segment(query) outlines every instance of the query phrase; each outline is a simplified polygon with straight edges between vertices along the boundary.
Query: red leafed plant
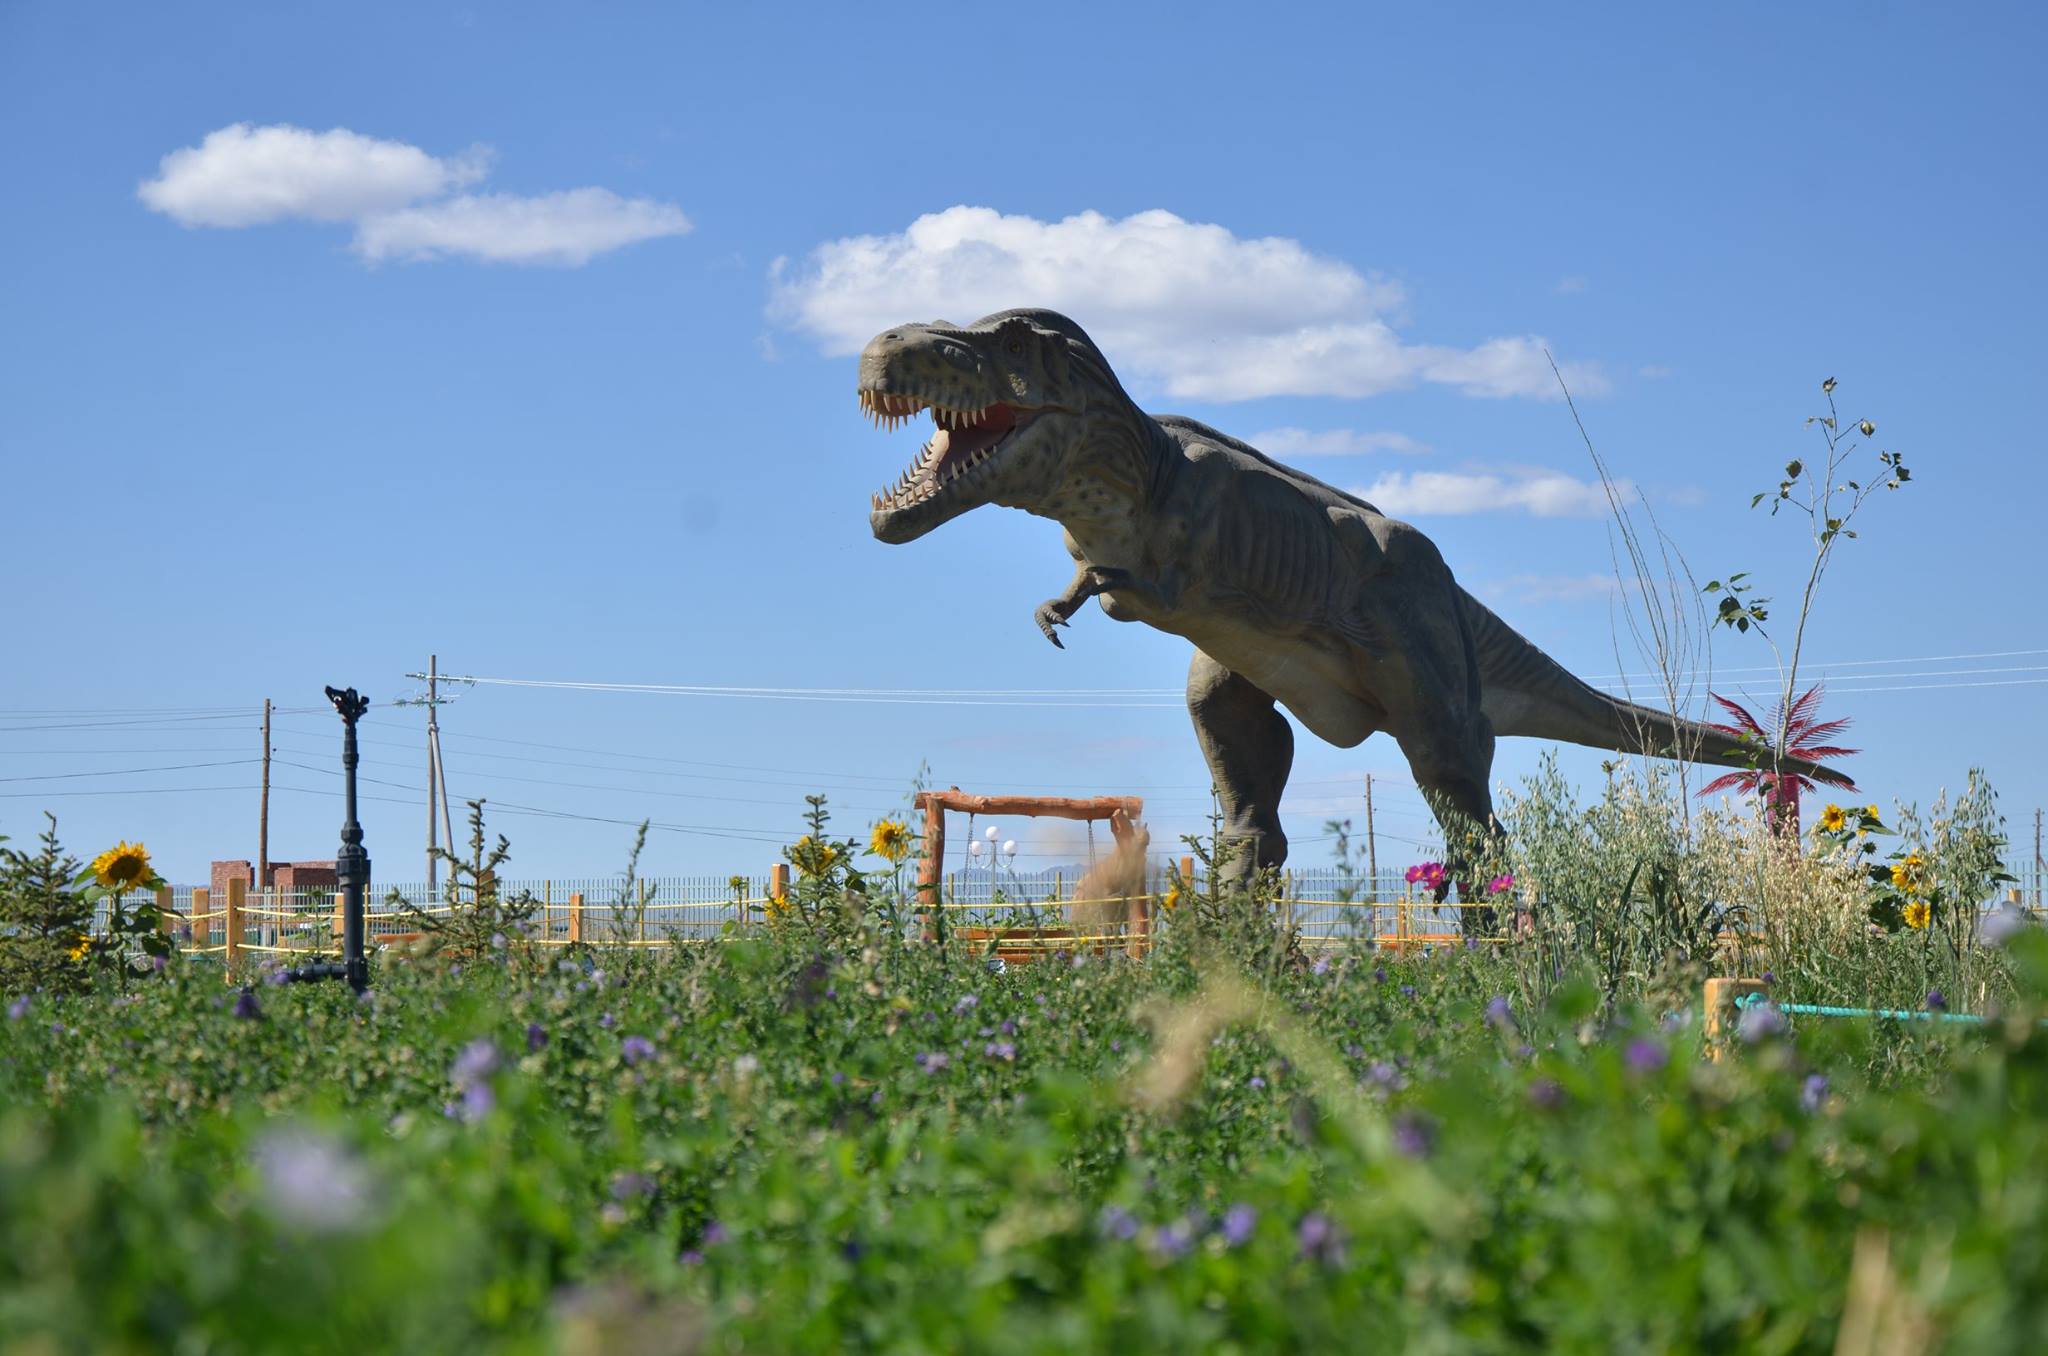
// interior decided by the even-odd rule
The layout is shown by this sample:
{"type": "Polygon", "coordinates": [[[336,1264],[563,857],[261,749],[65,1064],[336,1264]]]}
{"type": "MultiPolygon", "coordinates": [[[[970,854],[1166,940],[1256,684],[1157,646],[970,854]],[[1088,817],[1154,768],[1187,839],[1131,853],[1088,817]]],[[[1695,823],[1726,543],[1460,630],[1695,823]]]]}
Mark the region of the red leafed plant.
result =
{"type": "Polygon", "coordinates": [[[1853,755],[1860,750],[1826,744],[1849,726],[1851,719],[1817,720],[1823,685],[1815,684],[1786,707],[1781,703],[1773,716],[1768,729],[1744,705],[1718,694],[1709,695],[1735,719],[1733,724],[1710,724],[1713,729],[1748,743],[1755,749],[1755,766],[1722,775],[1700,789],[1699,796],[1732,789],[1762,796],[1771,822],[1796,834],[1800,831],[1800,796],[1820,782],[1853,790],[1853,780],[1840,773],[1818,767],[1811,776],[1796,772],[1779,772],[1772,765],[1780,758],[1794,758],[1810,763],[1853,755]]]}

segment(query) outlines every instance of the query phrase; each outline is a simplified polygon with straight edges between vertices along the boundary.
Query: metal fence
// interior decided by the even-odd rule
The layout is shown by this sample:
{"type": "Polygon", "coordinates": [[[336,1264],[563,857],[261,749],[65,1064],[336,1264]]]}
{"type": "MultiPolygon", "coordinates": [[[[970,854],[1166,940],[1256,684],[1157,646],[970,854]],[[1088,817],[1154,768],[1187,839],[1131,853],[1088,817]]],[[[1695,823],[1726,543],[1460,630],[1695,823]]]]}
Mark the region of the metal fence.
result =
{"type": "MultiPolygon", "coordinates": [[[[593,943],[658,946],[713,940],[729,926],[758,924],[778,907],[770,880],[760,876],[647,876],[630,884],[614,877],[504,879],[496,884],[502,899],[532,899],[533,939],[546,944],[593,943]]],[[[340,933],[340,893],[336,889],[256,890],[235,882],[226,890],[172,886],[158,900],[173,912],[167,925],[182,946],[195,951],[262,955],[333,951],[340,933]]],[[[1471,905],[1437,904],[1394,870],[1375,879],[1325,867],[1284,871],[1275,910],[1310,943],[1358,938],[1383,943],[1425,943],[1461,935],[1460,914],[1471,905]]],[[[975,868],[944,875],[941,902],[949,927],[1041,932],[1068,945],[1125,939],[1122,921],[1083,931],[1074,926],[1075,903],[1122,904],[1123,900],[1076,901],[1084,869],[1080,865],[1029,870],[975,868]]],[[[401,883],[372,885],[366,894],[366,937],[372,947],[414,938],[422,929],[422,917],[441,918],[474,901],[469,890],[401,883]]],[[[1151,862],[1139,901],[1150,915],[1179,904],[1171,859],[1151,862]]],[[[2019,898],[2040,914],[2043,874],[2034,862],[2009,866],[2019,898]]],[[[111,907],[103,900],[95,915],[95,932],[108,929],[111,907]]],[[[1125,918],[1122,910],[1098,908],[1087,916],[1125,918]]],[[[1198,877],[1180,884],[1199,893],[1206,883],[1198,877]]],[[[131,908],[147,899],[139,892],[123,900],[131,908]]]]}

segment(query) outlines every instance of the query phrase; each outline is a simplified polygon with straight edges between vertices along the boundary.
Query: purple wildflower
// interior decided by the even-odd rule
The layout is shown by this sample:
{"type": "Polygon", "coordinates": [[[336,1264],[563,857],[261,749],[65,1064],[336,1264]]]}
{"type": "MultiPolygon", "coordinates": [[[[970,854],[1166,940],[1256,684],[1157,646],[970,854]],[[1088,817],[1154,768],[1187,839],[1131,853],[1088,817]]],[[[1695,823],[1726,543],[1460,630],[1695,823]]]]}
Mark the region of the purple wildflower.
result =
{"type": "Polygon", "coordinates": [[[1512,1009],[1508,999],[1501,995],[1497,995],[1488,1002],[1485,1010],[1486,1018],[1489,1023],[1503,1030],[1511,1029],[1513,1025],[1512,1009]]]}
{"type": "Polygon", "coordinates": [[[846,1076],[843,1072],[836,1071],[831,1074],[829,1081],[833,1087],[843,1086],[846,1081],[846,1076]]]}
{"type": "Polygon", "coordinates": [[[1932,989],[1926,994],[1925,1005],[1930,1011],[1942,1012],[1947,1010],[1948,1004],[1944,994],[1938,989],[1932,989]]]}
{"type": "Polygon", "coordinates": [[[1566,1100],[1566,1094],[1561,1084],[1554,1079],[1546,1077],[1539,1077],[1530,1083],[1527,1095],[1531,1105],[1540,1110],[1548,1111],[1560,1108],[1566,1100]]]}
{"type": "Polygon", "coordinates": [[[14,999],[7,1007],[7,1016],[10,1021],[18,1021],[26,1015],[31,1005],[31,999],[29,995],[23,994],[14,999]]]}
{"type": "Polygon", "coordinates": [[[1387,1061],[1374,1061],[1368,1070],[1367,1079],[1375,1088],[1387,1092],[1396,1091],[1404,1085],[1405,1081],[1396,1067],[1387,1061]]]}
{"type": "Polygon", "coordinates": [[[1376,983],[1384,983],[1387,979],[1386,971],[1380,966],[1376,966],[1373,971],[1373,978],[1376,983]]]}
{"type": "Polygon", "coordinates": [[[1312,973],[1317,976],[1325,975],[1330,967],[1330,959],[1326,956],[1319,956],[1311,967],[1312,973]]]}
{"type": "Polygon", "coordinates": [[[1195,1230],[1187,1220],[1180,1220],[1157,1228],[1152,1234],[1151,1249],[1160,1260],[1167,1261],[1176,1259],[1186,1254],[1194,1242],[1195,1230]]]}
{"type": "Polygon", "coordinates": [[[690,1266],[701,1265],[705,1259],[703,1253],[696,1249],[686,1249],[679,1254],[678,1260],[681,1265],[690,1266]]]}
{"type": "Polygon", "coordinates": [[[1139,1233],[1139,1222],[1133,1214],[1119,1206],[1111,1205],[1103,1209],[1098,1220],[1098,1227],[1103,1236],[1127,1242],[1139,1233]]]}
{"type": "Polygon", "coordinates": [[[237,1019],[250,1020],[259,1019],[262,1015],[254,989],[250,987],[243,987],[233,1009],[233,1014],[237,1019]]]}
{"type": "Polygon", "coordinates": [[[1395,1148],[1405,1155],[1415,1158],[1427,1158],[1435,1147],[1436,1125],[1427,1115],[1418,1111],[1408,1110],[1395,1117],[1392,1126],[1392,1137],[1395,1148]]]}
{"type": "Polygon", "coordinates": [[[1014,1062],[1016,1054],[1016,1048],[1013,1043],[1006,1041],[988,1043],[985,1048],[985,1055],[990,1058],[1002,1060],[1008,1062],[1014,1062]]]}
{"type": "Polygon", "coordinates": [[[168,963],[168,957],[159,954],[151,957],[152,970],[157,974],[165,973],[168,963]]]}
{"type": "Polygon", "coordinates": [[[1121,1049],[1121,1043],[1120,1039],[1113,1039],[1110,1044],[1112,1053],[1120,1053],[1121,1049]]]}
{"type": "Polygon", "coordinates": [[[1000,1034],[1007,1036],[1014,1035],[1018,1029],[1016,1021],[1005,1019],[997,1028],[1000,1034]]]}
{"type": "Polygon", "coordinates": [[[1223,1217],[1219,1231],[1227,1247],[1236,1248],[1249,1240],[1255,1228],[1257,1216],[1254,1208],[1244,1204],[1238,1204],[1231,1207],[1223,1217]]]}
{"type": "Polygon", "coordinates": [[[977,995],[973,993],[967,993],[960,997],[953,1006],[953,1014],[958,1015],[963,1015],[973,1010],[978,1006],[979,1000],[977,995]]]}
{"type": "Polygon", "coordinates": [[[654,1057],[656,1053],[656,1047],[653,1042],[644,1036],[633,1034],[625,1037],[621,1044],[621,1054],[625,1065],[632,1066],[654,1057]]]}
{"type": "Polygon", "coordinates": [[[1825,1074],[1817,1073],[1808,1074],[1802,1085],[1800,1101],[1803,1109],[1809,1113],[1818,1113],[1825,1104],[1829,1090],[1829,1081],[1825,1074]]]}
{"type": "Polygon", "coordinates": [[[539,1022],[530,1022],[526,1031],[526,1042],[529,1053],[538,1053],[546,1048],[550,1039],[545,1029],[539,1022]]]}
{"type": "Polygon", "coordinates": [[[946,1068],[950,1063],[950,1056],[946,1052],[921,1052],[915,1058],[919,1067],[927,1074],[935,1074],[946,1068]]]}
{"type": "Polygon", "coordinates": [[[342,1143],[321,1133],[302,1129],[280,1129],[266,1132],[257,1145],[254,1154],[265,1207],[272,1216],[289,1225],[314,1233],[328,1233],[349,1229],[363,1221],[371,1208],[372,1182],[364,1166],[342,1143]]]}
{"type": "Polygon", "coordinates": [[[1297,1228],[1298,1257],[1306,1261],[1318,1261],[1331,1266],[1341,1265],[1344,1259],[1345,1243],[1342,1230],[1322,1212],[1313,1211],[1303,1217],[1297,1228]]]}
{"type": "Polygon", "coordinates": [[[655,1189],[655,1182],[651,1177],[639,1172],[626,1171],[614,1174],[610,1182],[610,1193],[614,1200],[622,1202],[652,1195],[655,1189]]]}
{"type": "Polygon", "coordinates": [[[2004,947],[2028,927],[2028,916],[2021,909],[2008,905],[2002,905],[1983,920],[1979,935],[1985,944],[1994,947],[2004,947]]]}
{"type": "Polygon", "coordinates": [[[601,1029],[610,1030],[616,1026],[616,1019],[613,1013],[607,1011],[600,1015],[598,1023],[601,1029]]]}
{"type": "Polygon", "coordinates": [[[1405,997],[1413,997],[1416,993],[1415,986],[1404,984],[1399,986],[1398,992],[1405,997]]]}
{"type": "Polygon", "coordinates": [[[479,1038],[467,1044],[452,1063],[449,1078],[460,1089],[466,1089],[483,1082],[496,1072],[500,1064],[500,1055],[494,1043],[488,1038],[479,1038]]]}
{"type": "Polygon", "coordinates": [[[1267,1085],[1266,1081],[1262,1076],[1254,1074],[1247,1081],[1248,1086],[1254,1090],[1263,1090],[1267,1085]]]}
{"type": "Polygon", "coordinates": [[[1743,1009],[1737,1023],[1738,1036],[1747,1044],[1755,1044],[1770,1037],[1782,1034],[1786,1030],[1787,1024],[1781,1012],[1774,1004],[1764,1002],[1749,1005],[1743,1009]]]}
{"type": "Polygon", "coordinates": [[[730,1236],[729,1232],[719,1221],[711,1220],[705,1225],[700,1236],[701,1243],[707,1247],[717,1245],[728,1240],[730,1236]]]}
{"type": "Polygon", "coordinates": [[[1660,1042],[1646,1037],[1638,1037],[1630,1041],[1624,1053],[1624,1062],[1632,1073],[1645,1076],[1663,1069],[1669,1061],[1668,1049],[1660,1042]]]}

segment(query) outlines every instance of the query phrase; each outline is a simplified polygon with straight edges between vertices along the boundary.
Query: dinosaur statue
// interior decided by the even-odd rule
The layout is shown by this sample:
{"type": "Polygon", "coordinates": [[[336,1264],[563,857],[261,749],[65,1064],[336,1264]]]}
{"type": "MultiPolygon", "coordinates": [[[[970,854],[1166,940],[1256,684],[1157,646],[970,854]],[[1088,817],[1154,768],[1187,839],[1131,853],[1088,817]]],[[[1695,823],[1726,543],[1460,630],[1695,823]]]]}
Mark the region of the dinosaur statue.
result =
{"type": "MultiPolygon", "coordinates": [[[[1457,821],[1492,825],[1489,779],[1497,735],[1531,736],[1632,753],[1747,762],[1753,748],[1701,724],[1605,695],[1573,676],[1460,587],[1432,542],[1417,529],[1191,418],[1142,413],[1081,327],[1050,310],[1001,311],[964,328],[941,322],[899,325],[875,337],[860,354],[857,398],[874,423],[891,429],[929,409],[936,428],[895,484],[872,497],[870,529],[883,543],[906,543],[971,509],[993,503],[1058,520],[1077,568],[1067,589],[1038,608],[1034,619],[1050,641],[1090,597],[1114,620],[1143,622],[1194,643],[1186,700],[1243,873],[1283,863],[1287,845],[1278,810],[1293,758],[1293,733],[1277,704],[1324,741],[1351,748],[1380,730],[1393,735],[1452,842],[1457,821]]],[[[1788,759],[1784,770],[1812,774],[1814,766],[1788,759]]]]}

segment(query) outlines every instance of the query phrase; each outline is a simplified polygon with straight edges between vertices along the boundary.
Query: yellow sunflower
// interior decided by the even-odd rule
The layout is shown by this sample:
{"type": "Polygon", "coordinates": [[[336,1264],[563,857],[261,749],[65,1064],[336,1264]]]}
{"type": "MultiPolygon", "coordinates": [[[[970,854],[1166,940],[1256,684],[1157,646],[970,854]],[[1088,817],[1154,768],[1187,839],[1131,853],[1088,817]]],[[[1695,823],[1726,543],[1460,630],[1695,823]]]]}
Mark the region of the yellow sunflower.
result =
{"type": "Polygon", "coordinates": [[[1865,816],[1872,820],[1881,820],[1880,810],[1878,806],[1873,804],[1864,807],[1864,812],[1865,816]]]}
{"type": "Polygon", "coordinates": [[[805,835],[790,849],[789,858],[802,874],[813,877],[824,876],[838,860],[839,849],[810,835],[805,835]]]}
{"type": "Polygon", "coordinates": [[[69,959],[73,961],[83,960],[89,952],[91,947],[91,940],[88,934],[81,933],[78,937],[76,943],[67,953],[69,959]]]}
{"type": "Polygon", "coordinates": [[[900,821],[885,819],[874,824],[870,842],[870,851],[893,864],[898,864],[908,856],[911,849],[911,837],[907,825],[900,821]]]}
{"type": "Polygon", "coordinates": [[[149,856],[143,843],[118,842],[115,847],[108,849],[93,860],[92,869],[97,883],[103,888],[126,890],[149,878],[152,874],[149,856]]]}
{"type": "Polygon", "coordinates": [[[1924,856],[1916,849],[1891,867],[1891,880],[1894,887],[1908,894],[1920,894],[1926,889],[1924,856]]]}
{"type": "Polygon", "coordinates": [[[1839,805],[1829,804],[1824,808],[1819,821],[1819,828],[1825,832],[1839,832],[1844,828],[1846,820],[1845,811],[1839,805]]]}
{"type": "Polygon", "coordinates": [[[1917,930],[1926,928],[1931,920],[1931,906],[1925,900],[1916,900],[1907,904],[1903,912],[1905,922],[1909,928],[1917,930]]]}
{"type": "Polygon", "coordinates": [[[773,919],[782,917],[789,909],[789,900],[786,893],[767,896],[765,903],[765,911],[768,917],[773,919]]]}
{"type": "Polygon", "coordinates": [[[1175,909],[1181,903],[1183,896],[1182,885],[1176,881],[1169,888],[1161,901],[1162,907],[1166,909],[1175,909]]]}

